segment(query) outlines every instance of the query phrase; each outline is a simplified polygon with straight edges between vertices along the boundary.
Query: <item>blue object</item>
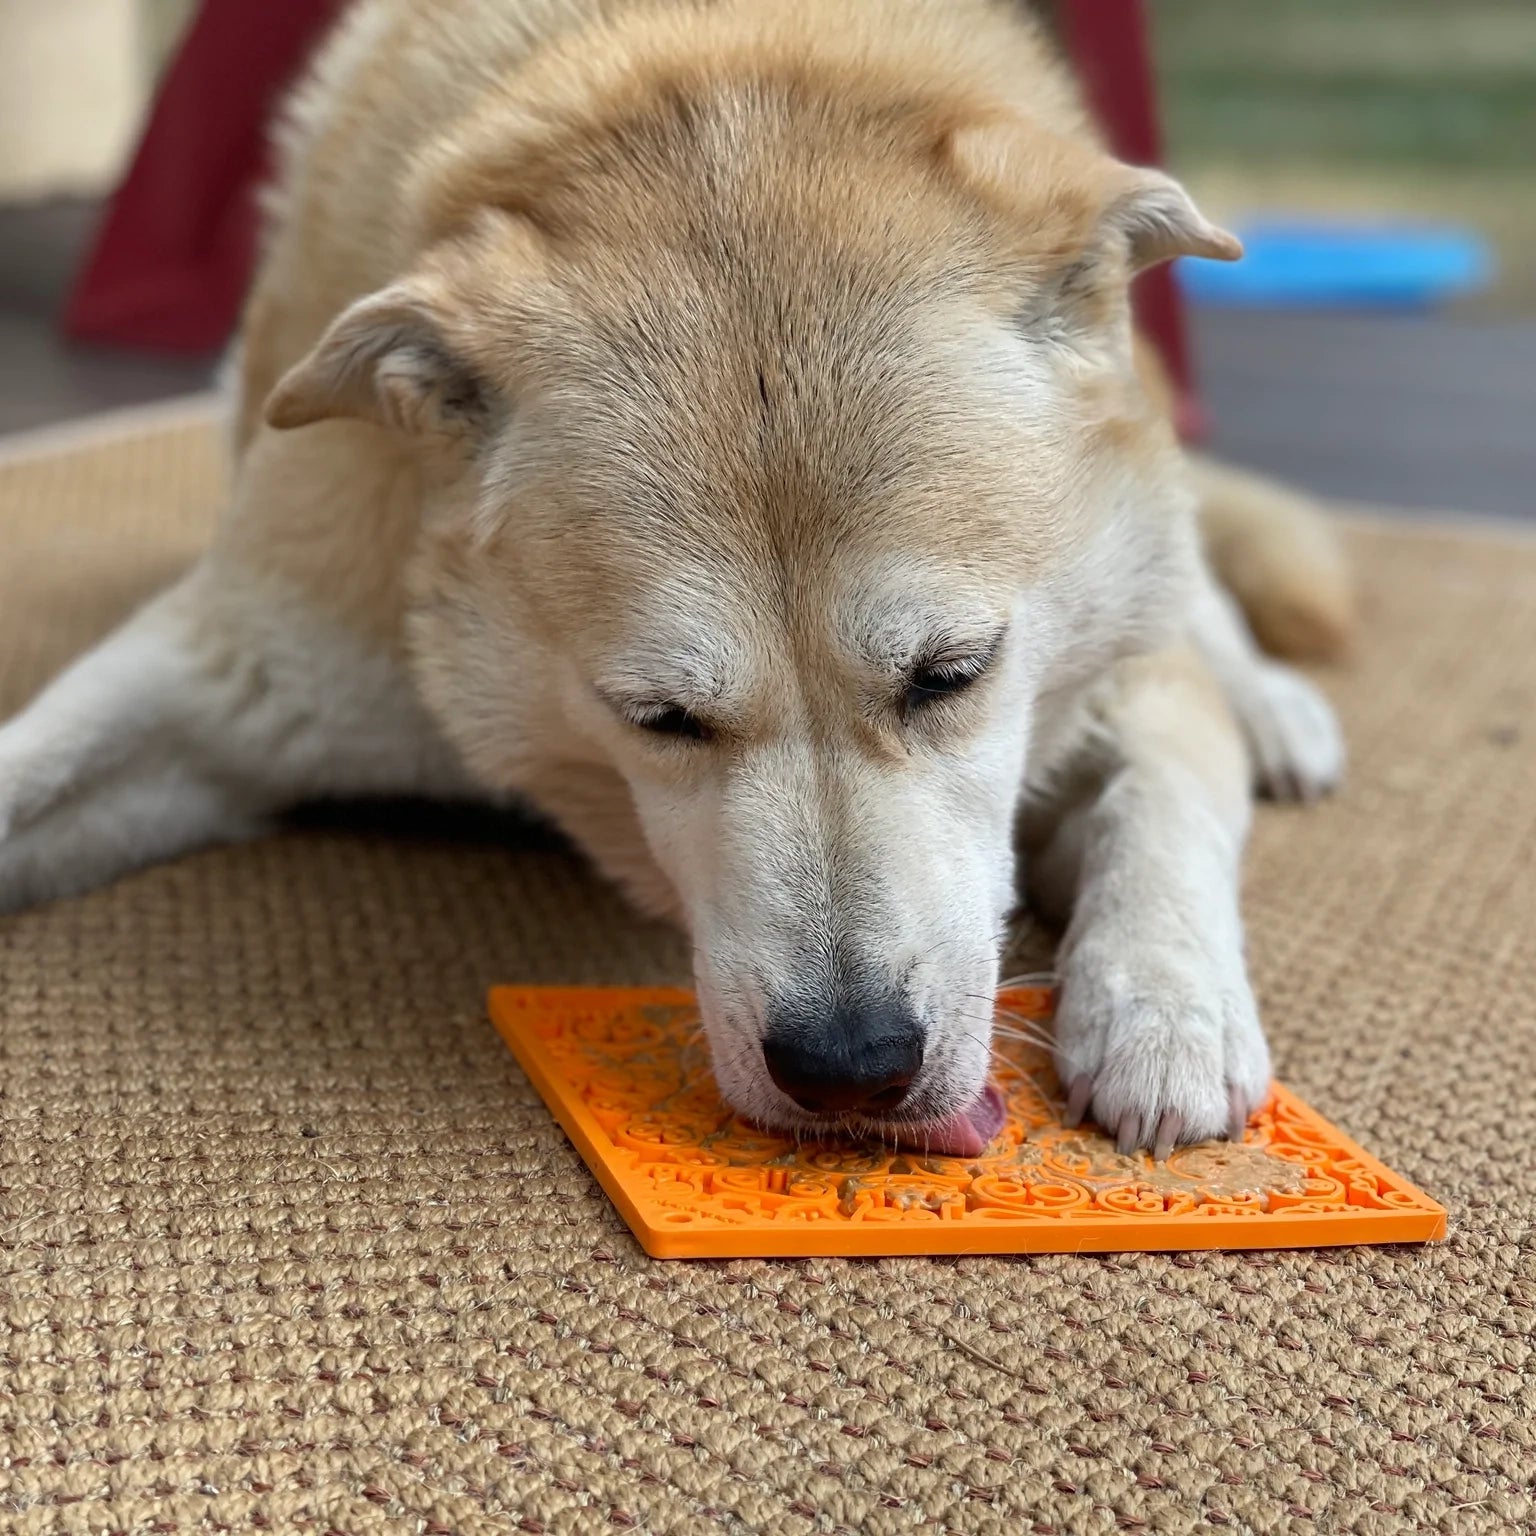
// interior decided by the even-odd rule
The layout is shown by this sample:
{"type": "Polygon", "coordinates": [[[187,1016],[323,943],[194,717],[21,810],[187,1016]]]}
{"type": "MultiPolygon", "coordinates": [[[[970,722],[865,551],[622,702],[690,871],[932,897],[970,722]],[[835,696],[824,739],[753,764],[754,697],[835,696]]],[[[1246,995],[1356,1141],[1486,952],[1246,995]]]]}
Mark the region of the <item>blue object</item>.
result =
{"type": "Polygon", "coordinates": [[[1192,303],[1214,307],[1285,308],[1418,309],[1478,291],[1488,283],[1495,267],[1489,245],[1473,231],[1451,226],[1264,219],[1235,230],[1245,245],[1245,257],[1236,264],[1188,258],[1176,263],[1177,280],[1192,303]]]}

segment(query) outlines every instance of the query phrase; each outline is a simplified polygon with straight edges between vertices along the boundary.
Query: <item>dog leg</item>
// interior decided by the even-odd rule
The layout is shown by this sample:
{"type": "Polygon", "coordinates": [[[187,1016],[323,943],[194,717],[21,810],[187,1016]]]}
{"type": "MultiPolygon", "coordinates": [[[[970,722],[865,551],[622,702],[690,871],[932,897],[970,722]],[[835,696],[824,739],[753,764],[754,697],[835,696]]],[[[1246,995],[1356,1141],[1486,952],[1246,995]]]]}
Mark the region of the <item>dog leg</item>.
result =
{"type": "Polygon", "coordinates": [[[1336,660],[1348,650],[1357,626],[1356,596],[1348,563],[1335,525],[1319,505],[1290,488],[1194,454],[1188,460],[1189,479],[1199,504],[1199,518],[1206,554],[1223,587],[1239,602],[1249,628],[1269,654],[1301,661],[1336,660]]]}
{"type": "Polygon", "coordinates": [[[1163,1155],[1174,1143],[1236,1131],[1268,1091],[1270,1061],[1246,974],[1238,892],[1239,861],[1250,818],[1248,768],[1239,732],[1212,677],[1192,653],[1171,652],[1121,663],[1084,701],[1076,760],[1061,778],[1078,796],[1064,807],[1033,806],[1026,820],[1031,894],[1043,906],[1072,914],[1056,961],[1062,989],[1056,1022],[1056,1061],[1073,1122],[1089,1109],[1125,1150],[1149,1145],[1163,1155]]]}
{"type": "Polygon", "coordinates": [[[320,795],[459,792],[467,786],[452,756],[431,728],[396,660],[369,649],[302,602],[207,561],[58,677],[26,710],[0,728],[0,911],[85,889],[133,868],[208,843],[250,836],[276,809],[320,795]]]}
{"type": "Polygon", "coordinates": [[[1274,800],[1310,802],[1332,791],[1342,779],[1346,756],[1342,736],[1330,703],[1309,679],[1287,664],[1269,659],[1259,651],[1237,602],[1202,568],[1201,586],[1190,614],[1189,637],[1214,674],[1241,726],[1249,750],[1255,789],[1274,800]]]}
{"type": "Polygon", "coordinates": [[[604,765],[588,762],[560,760],[523,774],[517,787],[583,849],[596,868],[643,914],[686,929],[685,915],[674,886],[658,865],[645,839],[629,788],[618,772],[604,765]]]}

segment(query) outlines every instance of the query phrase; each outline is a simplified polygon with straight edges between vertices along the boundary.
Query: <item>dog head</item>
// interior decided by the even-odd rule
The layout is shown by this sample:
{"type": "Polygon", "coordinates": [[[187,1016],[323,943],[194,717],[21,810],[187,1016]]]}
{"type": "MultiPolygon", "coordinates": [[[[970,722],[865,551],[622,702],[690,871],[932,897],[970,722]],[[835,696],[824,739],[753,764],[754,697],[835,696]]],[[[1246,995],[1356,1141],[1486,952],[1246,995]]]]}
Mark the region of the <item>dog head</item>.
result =
{"type": "Polygon", "coordinates": [[[1192,532],[1166,427],[1134,376],[1126,288],[1135,269],[1178,253],[1236,254],[1167,177],[1133,170],[1005,111],[856,78],[810,79],[789,69],[743,81],[726,68],[587,89],[582,106],[499,107],[424,160],[416,188],[426,249],[399,283],[354,305],[273,393],[267,419],[284,428],[339,415],[367,418],[413,440],[427,491],[412,644],[424,692],[469,765],[488,783],[531,791],[613,870],[651,870],[693,939],[699,993],[721,1086],[739,1109],[764,1123],[813,1127],[839,1120],[924,1131],[934,1146],[973,1151],[986,1141],[992,1008],[1005,915],[1013,901],[1012,821],[1050,700],[1168,630],[1192,565],[1192,532]]]}

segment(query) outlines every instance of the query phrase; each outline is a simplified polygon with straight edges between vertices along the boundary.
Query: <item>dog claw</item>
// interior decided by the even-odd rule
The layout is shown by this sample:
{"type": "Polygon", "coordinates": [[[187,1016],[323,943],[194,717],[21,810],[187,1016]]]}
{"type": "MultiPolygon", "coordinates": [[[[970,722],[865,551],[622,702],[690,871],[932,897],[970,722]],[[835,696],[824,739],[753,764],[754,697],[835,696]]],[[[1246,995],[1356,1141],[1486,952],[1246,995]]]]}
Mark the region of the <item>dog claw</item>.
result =
{"type": "Polygon", "coordinates": [[[1068,1128],[1077,1128],[1084,1118],[1093,1094],[1093,1082],[1090,1074],[1084,1073],[1078,1075],[1071,1083],[1062,1122],[1068,1128]]]}
{"type": "Polygon", "coordinates": [[[1230,1085],[1228,1093],[1229,1115],[1226,1133],[1229,1140],[1240,1141],[1244,1136],[1249,1116],[1249,1111],[1241,1091],[1236,1085],[1230,1085]]]}
{"type": "MultiPolygon", "coordinates": [[[[1105,1130],[1113,1137],[1118,1154],[1128,1156],[1143,1148],[1150,1150],[1155,1162],[1165,1162],[1179,1144],[1186,1131],[1186,1119],[1178,1109],[1166,1109],[1159,1115],[1153,1111],[1144,1116],[1138,1110],[1126,1110],[1114,1124],[1105,1124],[1105,1130]]],[[[1062,1112],[1062,1124],[1071,1130],[1080,1126],[1091,1108],[1095,1086],[1091,1074],[1081,1072],[1071,1080],[1062,1112]]],[[[1246,1096],[1236,1084],[1229,1086],[1227,1095],[1228,1113],[1227,1122],[1221,1134],[1234,1141],[1241,1141],[1249,1119],[1246,1096]]]]}

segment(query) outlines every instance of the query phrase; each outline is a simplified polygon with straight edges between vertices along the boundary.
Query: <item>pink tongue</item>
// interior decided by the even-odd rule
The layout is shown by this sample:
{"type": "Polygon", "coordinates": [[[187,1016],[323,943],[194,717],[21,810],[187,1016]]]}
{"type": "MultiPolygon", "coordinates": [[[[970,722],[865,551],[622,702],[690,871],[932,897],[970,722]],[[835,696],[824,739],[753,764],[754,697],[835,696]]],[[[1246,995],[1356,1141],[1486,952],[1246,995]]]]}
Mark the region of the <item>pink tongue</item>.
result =
{"type": "Polygon", "coordinates": [[[982,1154],[1002,1128],[1005,1118],[1004,1102],[998,1089],[989,1084],[968,1108],[943,1120],[912,1127],[904,1133],[898,1133],[898,1142],[913,1149],[945,1156],[974,1157],[982,1154]]]}

